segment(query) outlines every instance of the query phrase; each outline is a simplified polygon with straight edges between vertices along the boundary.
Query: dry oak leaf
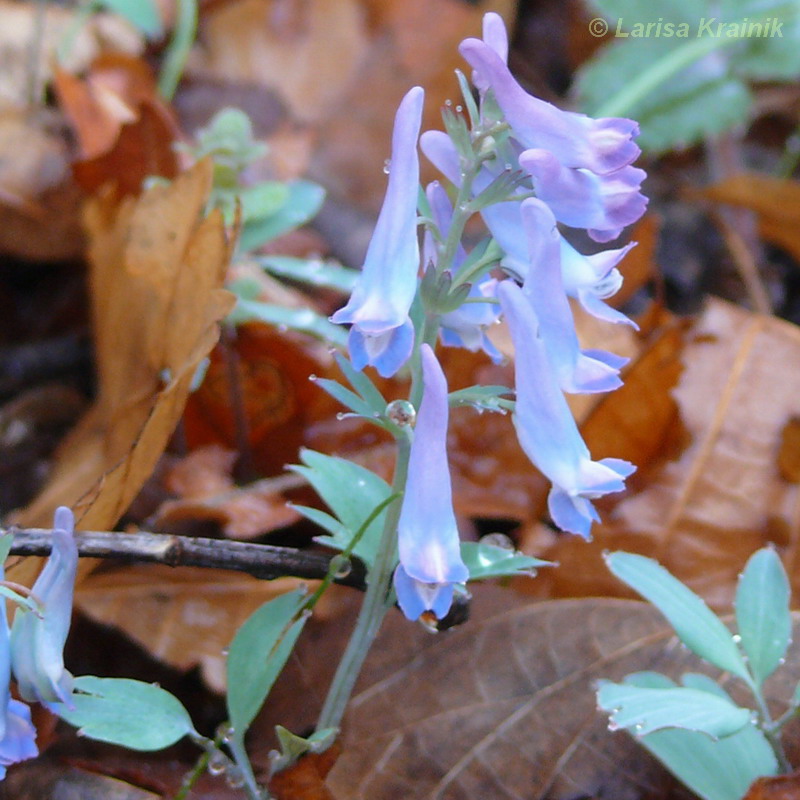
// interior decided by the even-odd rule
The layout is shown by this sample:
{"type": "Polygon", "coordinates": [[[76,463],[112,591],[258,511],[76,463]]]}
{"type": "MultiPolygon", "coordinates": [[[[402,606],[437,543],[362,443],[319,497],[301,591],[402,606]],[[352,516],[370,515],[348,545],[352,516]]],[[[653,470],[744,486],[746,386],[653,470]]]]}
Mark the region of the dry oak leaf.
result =
{"type": "MultiPolygon", "coordinates": [[[[270,599],[304,585],[314,585],[294,578],[283,578],[267,581],[228,571],[185,567],[178,570],[162,565],[135,565],[103,570],[88,576],[76,587],[75,606],[95,621],[118,628],[144,647],[156,658],[179,670],[186,670],[199,665],[205,682],[216,691],[225,692],[225,652],[237,630],[252,612],[270,599]]],[[[329,604],[328,595],[315,612],[325,617],[329,604]]]]}
{"type": "Polygon", "coordinates": [[[103,195],[87,203],[86,224],[90,239],[91,293],[99,389],[94,406],[59,447],[51,479],[37,499],[17,517],[18,524],[48,527],[57,504],[73,506],[83,529],[105,530],[113,526],[149,477],[181,415],[198,365],[219,338],[219,323],[232,306],[235,298],[221,287],[232,248],[219,213],[202,218],[211,185],[211,164],[203,161],[168,185],[152,187],[138,199],[127,199],[117,206],[103,195]]]}
{"type": "Polygon", "coordinates": [[[800,412],[800,329],[791,324],[712,299],[682,340],[675,331],[650,363],[632,368],[626,386],[606,398],[582,428],[594,457],[624,457],[645,467],[642,475],[629,480],[629,494],[613,501],[613,514],[601,503],[605,522],[593,528],[593,541],[588,544],[566,535],[540,556],[560,562],[560,569],[545,571],[531,586],[544,596],[621,595],[621,586],[610,578],[601,558],[603,549],[626,549],[655,558],[716,608],[729,608],[738,571],[751,553],[771,540],[780,548],[794,589],[800,587],[800,487],[781,476],[778,462],[785,425],[800,412]]]}
{"type": "MultiPolygon", "coordinates": [[[[637,670],[657,670],[677,679],[683,672],[703,670],[699,659],[680,646],[670,626],[655,609],[638,602],[598,598],[544,602],[508,609],[515,595],[492,588],[490,612],[481,609],[484,592],[476,592],[475,611],[480,619],[435,637],[410,627],[397,613],[388,619],[368,660],[343,724],[343,751],[327,780],[334,795],[352,800],[474,800],[479,797],[494,800],[567,800],[578,797],[636,798],[642,800],[691,797],[626,732],[609,733],[607,716],[597,710],[593,686],[600,677],[615,680],[637,670]]],[[[775,708],[784,707],[800,675],[800,645],[794,644],[783,671],[768,688],[774,698],[784,698],[775,708]]]]}
{"type": "Polygon", "coordinates": [[[701,194],[708,199],[727,204],[745,207],[754,211],[758,218],[760,232],[764,239],[785,249],[793,256],[796,261],[800,262],[800,181],[782,179],[760,174],[748,173],[741,173],[703,190],[701,194]]]}

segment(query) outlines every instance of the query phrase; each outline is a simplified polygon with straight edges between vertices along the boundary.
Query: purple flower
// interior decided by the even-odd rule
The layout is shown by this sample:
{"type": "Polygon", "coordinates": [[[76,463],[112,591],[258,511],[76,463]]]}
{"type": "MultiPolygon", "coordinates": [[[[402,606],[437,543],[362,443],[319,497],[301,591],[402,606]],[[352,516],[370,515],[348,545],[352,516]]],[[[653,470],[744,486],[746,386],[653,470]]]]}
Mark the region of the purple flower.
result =
{"type": "MultiPolygon", "coordinates": [[[[509,46],[507,33],[504,21],[500,15],[494,12],[484,14],[482,28],[483,40],[498,56],[503,62],[507,62],[509,46]]],[[[483,93],[489,88],[489,84],[477,70],[473,75],[472,83],[483,93]]]]}
{"type": "Polygon", "coordinates": [[[548,499],[548,507],[553,521],[562,529],[589,538],[592,522],[600,519],[590,500],[624,489],[624,479],[636,469],[633,465],[624,460],[608,458],[596,462],[592,460],[550,366],[536,315],[523,291],[512,281],[503,281],[498,288],[498,295],[510,329],[515,350],[516,407],[513,419],[520,445],[530,460],[553,484],[548,499]]]}
{"type": "Polygon", "coordinates": [[[539,149],[528,149],[519,156],[520,165],[531,175],[536,196],[549,205],[558,221],[572,227],[587,229],[589,236],[599,242],[606,242],[618,237],[623,228],[639,219],[646,209],[647,199],[640,192],[640,186],[647,174],[642,170],[631,166],[626,166],[607,174],[599,175],[587,169],[576,169],[563,166],[552,152],[539,149]]]}
{"type": "Polygon", "coordinates": [[[614,323],[628,324],[638,331],[638,325],[624,314],[607,305],[602,300],[615,294],[621,286],[623,278],[616,266],[637,243],[631,242],[619,249],[603,251],[593,255],[583,255],[562,238],[561,243],[561,269],[565,289],[568,295],[577,299],[587,312],[599,319],[614,323]]]}
{"type": "Polygon", "coordinates": [[[415,86],[406,94],[397,111],[392,141],[392,153],[387,192],[367,253],[362,271],[347,305],[330,317],[334,323],[350,323],[349,348],[353,364],[358,370],[371,363],[384,378],[394,375],[410,356],[413,347],[414,331],[408,314],[416,291],[419,262],[419,247],[417,235],[417,205],[419,185],[419,161],[417,146],[424,99],[424,89],[415,86]]]}
{"type": "Polygon", "coordinates": [[[39,606],[39,616],[25,608],[17,608],[10,636],[12,667],[21,697],[29,701],[70,703],[73,676],[64,668],[63,650],[71,622],[73,593],[78,560],[78,551],[73,537],[74,527],[74,516],[69,508],[59,507],[55,513],[51,554],[30,592],[39,606]]]}
{"type": "MultiPolygon", "coordinates": [[[[11,698],[9,688],[11,669],[11,657],[7,619],[4,599],[0,597],[0,781],[5,777],[6,767],[20,761],[35,757],[38,753],[35,740],[36,732],[31,722],[30,709],[23,703],[11,698]]],[[[4,580],[4,570],[0,563],[0,581],[4,580]]]]}
{"type": "MultiPolygon", "coordinates": [[[[497,321],[499,310],[496,304],[487,302],[471,302],[441,316],[440,338],[446,346],[463,347],[473,352],[483,350],[496,362],[502,361],[502,355],[493,345],[486,334],[486,329],[497,321]]],[[[443,239],[447,236],[452,220],[453,209],[445,190],[437,180],[426,187],[426,195],[437,227],[443,239]]],[[[485,277],[472,284],[468,297],[474,301],[493,298],[496,282],[492,277],[485,277]]],[[[424,264],[437,263],[437,252],[433,235],[428,230],[424,242],[424,264]]],[[[463,247],[459,243],[453,264],[456,276],[466,257],[463,247]]]]}
{"type": "Polygon", "coordinates": [[[448,418],[448,391],[445,376],[430,346],[424,343],[420,349],[423,370],[424,392],[417,417],[410,457],[408,475],[398,527],[399,564],[393,577],[399,605],[406,617],[415,621],[425,610],[430,610],[439,618],[446,616],[451,604],[455,585],[468,579],[468,571],[461,558],[459,536],[452,504],[451,484],[446,449],[448,418]]]}
{"type": "Polygon", "coordinates": [[[638,157],[640,150],[632,140],[639,130],[636,121],[620,118],[594,119],[582,114],[564,111],[525,92],[513,77],[504,60],[489,43],[469,37],[460,44],[460,52],[478,74],[480,83],[489,85],[512,130],[512,135],[527,149],[543,149],[553,153],[563,166],[574,168],[586,168],[599,175],[612,172],[630,164],[638,157]]]}
{"type": "Polygon", "coordinates": [[[609,391],[619,387],[622,383],[618,376],[619,368],[627,363],[626,359],[604,351],[581,351],[564,287],[561,269],[561,236],[550,208],[537,198],[529,198],[521,203],[521,216],[528,243],[530,263],[524,283],[524,292],[538,320],[538,333],[562,390],[573,393],[609,391]]]}

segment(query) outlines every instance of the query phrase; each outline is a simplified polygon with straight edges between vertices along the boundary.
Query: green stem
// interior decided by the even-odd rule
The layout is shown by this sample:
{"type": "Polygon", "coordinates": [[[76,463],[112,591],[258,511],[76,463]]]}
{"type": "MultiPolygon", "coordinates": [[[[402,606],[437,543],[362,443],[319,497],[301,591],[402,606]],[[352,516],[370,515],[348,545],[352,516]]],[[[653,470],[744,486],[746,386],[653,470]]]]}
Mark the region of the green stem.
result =
{"type": "MultiPolygon", "coordinates": [[[[716,50],[741,42],[741,38],[722,36],[702,36],[679,46],[672,50],[643,70],[638,76],[626,83],[625,87],[592,114],[596,117],[617,117],[627,115],[641,100],[655,92],[662,83],[704,56],[716,50]]],[[[794,9],[795,4],[785,4],[771,10],[769,16],[780,16],[794,9]]],[[[765,15],[748,20],[755,22],[766,19],[765,15]]]]}
{"type": "Polygon", "coordinates": [[[247,755],[243,740],[243,736],[236,734],[231,739],[228,746],[236,764],[241,770],[245,782],[244,787],[250,800],[263,800],[264,795],[255,778],[250,761],[247,755]]]}
{"type": "Polygon", "coordinates": [[[167,49],[158,82],[158,89],[163,98],[168,101],[173,98],[187,61],[197,30],[198,13],[197,0],[178,0],[177,5],[178,14],[172,39],[167,49]]]}
{"type": "MultiPolygon", "coordinates": [[[[389,607],[387,598],[396,559],[396,531],[402,504],[396,500],[388,507],[383,531],[375,562],[369,574],[367,591],[354,629],[331,685],[317,724],[317,730],[340,727],[341,720],[364,661],[389,607]]],[[[406,484],[410,451],[410,439],[404,436],[398,440],[398,448],[392,492],[399,494],[403,492],[406,484]]]]}
{"type": "Polygon", "coordinates": [[[782,773],[788,773],[792,771],[792,767],[785,752],[778,728],[773,720],[767,704],[758,684],[755,679],[751,677],[747,682],[749,688],[757,703],[762,722],[760,727],[776,755],[782,773]]]}

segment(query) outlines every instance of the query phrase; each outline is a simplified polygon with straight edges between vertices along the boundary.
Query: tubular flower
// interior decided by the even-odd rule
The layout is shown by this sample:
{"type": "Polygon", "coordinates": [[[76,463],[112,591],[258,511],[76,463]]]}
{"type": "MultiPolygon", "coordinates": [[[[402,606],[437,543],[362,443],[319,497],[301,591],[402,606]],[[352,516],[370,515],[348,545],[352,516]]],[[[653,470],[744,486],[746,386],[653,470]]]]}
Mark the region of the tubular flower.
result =
{"type": "MultiPolygon", "coordinates": [[[[502,355],[491,342],[486,334],[487,327],[495,323],[499,315],[499,310],[495,304],[477,301],[493,298],[496,281],[490,277],[485,277],[472,284],[468,297],[473,301],[443,315],[440,321],[441,327],[440,334],[441,342],[447,346],[463,347],[473,352],[483,350],[496,362],[502,361],[502,355]]],[[[426,189],[426,195],[436,224],[442,237],[446,237],[451,225],[453,210],[446,192],[438,181],[432,181],[426,189]]],[[[432,234],[427,231],[424,244],[424,263],[436,263],[437,257],[432,234]]],[[[454,259],[456,277],[467,255],[460,244],[454,259]]]]}
{"type": "Polygon", "coordinates": [[[610,391],[623,384],[618,376],[619,370],[628,360],[604,351],[582,351],[579,345],[571,309],[565,292],[560,266],[561,240],[552,212],[546,204],[535,198],[529,198],[521,203],[522,224],[527,235],[530,258],[530,265],[524,283],[525,294],[538,320],[538,333],[562,390],[573,393],[610,391]]]}
{"type": "Polygon", "coordinates": [[[480,83],[490,86],[516,140],[526,149],[543,149],[553,153],[564,167],[585,168],[599,175],[610,173],[632,163],[640,153],[640,149],[631,139],[638,134],[638,124],[630,119],[616,118],[594,119],[583,114],[566,111],[526,93],[513,77],[501,55],[489,43],[469,37],[460,44],[460,52],[478,74],[480,83]]]}
{"type": "Polygon", "coordinates": [[[451,604],[455,585],[468,579],[468,571],[461,558],[458,531],[452,504],[451,485],[446,449],[448,417],[448,391],[445,376],[430,346],[424,343],[420,350],[423,371],[424,391],[418,414],[410,456],[407,482],[398,527],[399,564],[393,577],[399,605],[406,617],[415,621],[425,610],[430,610],[439,618],[446,616],[451,604]]]}
{"type": "Polygon", "coordinates": [[[63,650],[71,622],[73,592],[78,560],[78,550],[73,538],[74,517],[70,509],[60,506],[55,513],[51,555],[31,590],[32,595],[39,605],[39,615],[21,607],[16,612],[10,638],[12,666],[20,694],[24,700],[44,702],[63,702],[69,705],[72,688],[72,675],[64,669],[63,650]]]}
{"type": "Polygon", "coordinates": [[[417,206],[419,182],[419,160],[417,148],[425,91],[420,87],[414,87],[405,96],[396,113],[392,143],[391,165],[386,195],[367,253],[362,271],[347,305],[330,317],[334,323],[351,323],[348,345],[353,364],[358,370],[371,363],[384,378],[395,374],[412,353],[414,333],[409,311],[416,289],[419,264],[419,247],[417,235],[417,206]]]}
{"type": "Polygon", "coordinates": [[[520,288],[513,281],[503,281],[498,288],[498,297],[509,326],[515,350],[516,407],[513,419],[520,445],[530,460],[553,484],[548,499],[549,512],[555,524],[564,530],[589,538],[592,522],[600,519],[590,500],[624,489],[624,480],[636,469],[628,461],[610,458],[593,461],[552,372],[539,330],[536,314],[520,288]]]}
{"type": "MultiPolygon", "coordinates": [[[[9,685],[11,670],[11,658],[8,627],[6,617],[5,600],[0,597],[0,781],[5,777],[6,767],[20,761],[35,757],[38,753],[35,741],[36,732],[31,722],[30,709],[25,704],[10,697],[9,685]]],[[[0,582],[4,579],[3,568],[0,564],[0,582]]]]}

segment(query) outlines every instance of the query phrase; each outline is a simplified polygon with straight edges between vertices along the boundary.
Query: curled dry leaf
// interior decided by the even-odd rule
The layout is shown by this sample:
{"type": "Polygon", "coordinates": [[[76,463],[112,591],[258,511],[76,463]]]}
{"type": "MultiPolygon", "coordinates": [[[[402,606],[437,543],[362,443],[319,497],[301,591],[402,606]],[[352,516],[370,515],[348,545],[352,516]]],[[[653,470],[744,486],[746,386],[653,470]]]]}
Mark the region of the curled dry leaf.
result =
{"type": "Polygon", "coordinates": [[[202,218],[211,183],[211,164],[203,161],[169,185],[153,187],[137,200],[129,199],[118,206],[105,195],[89,202],[85,218],[90,238],[91,284],[99,386],[97,401],[59,448],[51,479],[37,499],[16,518],[19,524],[49,527],[54,507],[67,504],[75,509],[82,528],[101,530],[112,528],[151,473],[182,413],[196,370],[219,336],[219,322],[232,306],[234,297],[221,288],[231,249],[220,214],[202,218]]]}
{"type": "Polygon", "coordinates": [[[678,329],[668,334],[656,351],[629,371],[626,386],[606,398],[583,427],[594,457],[617,456],[639,464],[642,474],[629,480],[629,496],[614,497],[601,525],[594,526],[594,539],[590,544],[563,536],[553,548],[536,554],[561,563],[560,569],[544,572],[532,587],[546,596],[619,595],[622,587],[610,578],[600,556],[604,549],[625,549],[655,558],[716,608],[729,609],[738,570],[752,552],[772,540],[780,549],[794,588],[800,587],[800,487],[781,476],[778,461],[785,424],[800,413],[800,372],[786,367],[800,361],[800,330],[787,322],[758,315],[713,299],[683,339],[678,329]]]}

